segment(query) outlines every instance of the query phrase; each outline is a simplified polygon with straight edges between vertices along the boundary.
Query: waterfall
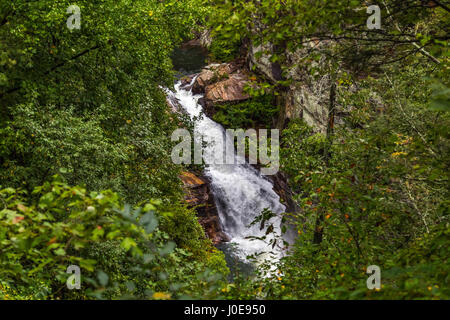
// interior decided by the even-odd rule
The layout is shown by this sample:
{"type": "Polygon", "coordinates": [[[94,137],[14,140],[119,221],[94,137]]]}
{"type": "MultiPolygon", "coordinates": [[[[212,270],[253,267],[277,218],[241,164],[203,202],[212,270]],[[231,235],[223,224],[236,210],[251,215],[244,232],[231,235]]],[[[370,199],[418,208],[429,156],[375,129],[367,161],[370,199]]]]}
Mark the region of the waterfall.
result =
{"type": "MultiPolygon", "coordinates": [[[[274,192],[272,183],[248,163],[230,165],[210,164],[206,166],[205,174],[210,178],[212,191],[215,197],[220,219],[225,232],[231,237],[231,243],[235,244],[234,254],[242,260],[247,256],[265,251],[270,253],[266,253],[261,257],[276,259],[282,255],[282,251],[276,245],[273,249],[268,243],[274,235],[269,234],[265,241],[247,239],[247,237],[261,237],[265,235],[266,228],[260,230],[259,223],[249,227],[250,223],[266,208],[275,213],[282,213],[286,209],[280,202],[279,196],[274,192]]],[[[194,95],[189,91],[182,88],[181,81],[175,85],[175,92],[168,92],[170,99],[175,99],[195,122],[194,132],[203,136],[204,141],[226,141],[224,145],[234,144],[232,139],[226,135],[226,131],[222,126],[203,114],[201,105],[197,102],[203,95],[194,95]]],[[[204,158],[213,158],[219,155],[214,145],[208,144],[204,150],[204,158]]],[[[269,220],[269,224],[273,224],[275,233],[280,234],[281,217],[277,215],[269,220]]],[[[235,160],[238,155],[234,152],[235,160]]]]}

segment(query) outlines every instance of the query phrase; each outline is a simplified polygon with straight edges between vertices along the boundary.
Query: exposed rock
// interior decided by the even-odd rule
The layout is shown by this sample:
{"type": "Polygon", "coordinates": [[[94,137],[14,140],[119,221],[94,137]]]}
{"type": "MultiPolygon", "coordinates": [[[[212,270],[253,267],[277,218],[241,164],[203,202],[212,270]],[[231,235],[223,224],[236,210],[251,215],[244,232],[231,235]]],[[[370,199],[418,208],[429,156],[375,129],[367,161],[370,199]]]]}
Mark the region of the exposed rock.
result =
{"type": "MultiPolygon", "coordinates": [[[[319,132],[325,133],[327,124],[330,84],[330,77],[326,75],[318,79],[310,75],[308,68],[304,63],[299,63],[307,54],[308,47],[292,53],[287,53],[287,61],[288,65],[287,72],[293,81],[291,86],[281,93],[281,98],[279,102],[280,108],[280,112],[277,127],[282,130],[290,120],[300,118],[319,132]]],[[[262,46],[250,46],[248,56],[250,67],[255,67],[258,72],[271,82],[274,83],[279,79],[279,69],[275,64],[270,61],[270,56],[266,53],[275,51],[270,43],[262,46]]],[[[318,43],[313,42],[311,46],[319,47],[329,45],[325,42],[318,43]]],[[[310,64],[316,64],[321,62],[316,62],[310,61],[310,64]]],[[[335,122],[339,122],[338,118],[335,122]]]]}
{"type": "Polygon", "coordinates": [[[175,98],[171,96],[167,96],[166,99],[167,104],[173,114],[186,114],[186,112],[178,100],[178,99],[175,98]]]}
{"type": "MultiPolygon", "coordinates": [[[[197,206],[203,204],[207,204],[209,199],[208,191],[208,187],[205,181],[194,174],[189,172],[183,172],[180,177],[185,187],[185,199],[187,203],[191,206],[197,206]]],[[[207,208],[202,208],[203,212],[207,208]]]]}
{"type": "Polygon", "coordinates": [[[200,31],[195,31],[193,32],[195,36],[195,41],[199,43],[203,48],[207,49],[211,46],[212,42],[211,32],[209,29],[205,28],[204,28],[200,31]]]}
{"type": "Polygon", "coordinates": [[[202,107],[203,112],[209,117],[212,118],[217,111],[214,105],[214,104],[209,101],[208,101],[203,97],[199,99],[198,102],[202,107]]]}
{"type": "Polygon", "coordinates": [[[195,94],[203,94],[205,91],[206,86],[213,82],[212,81],[214,77],[214,72],[210,70],[204,69],[198,76],[192,87],[192,92],[195,94]]]}
{"type": "Polygon", "coordinates": [[[289,186],[286,175],[282,172],[278,172],[278,173],[274,175],[268,176],[273,182],[274,190],[280,197],[283,203],[286,207],[286,212],[292,213],[298,211],[299,207],[293,198],[293,194],[289,186]]]}
{"type": "Polygon", "coordinates": [[[245,85],[247,84],[248,80],[246,76],[242,74],[232,74],[229,79],[224,80],[210,85],[206,87],[205,92],[205,100],[213,104],[224,103],[233,103],[249,99],[251,97],[246,93],[244,91],[245,85]]]}
{"type": "Polygon", "coordinates": [[[180,79],[181,83],[181,88],[185,89],[186,90],[190,90],[190,86],[194,77],[194,75],[188,75],[190,76],[185,76],[180,79]]]}
{"type": "Polygon", "coordinates": [[[212,43],[212,39],[210,30],[208,29],[204,29],[199,36],[199,40],[201,44],[204,48],[208,48],[210,47],[212,43]]]}
{"type": "Polygon", "coordinates": [[[204,94],[207,86],[217,82],[228,78],[233,73],[238,70],[238,65],[231,63],[227,63],[225,64],[212,64],[204,68],[197,78],[193,86],[192,90],[194,94],[204,94]]]}
{"type": "Polygon", "coordinates": [[[211,239],[214,244],[218,244],[222,242],[227,242],[231,239],[223,232],[220,220],[215,203],[213,195],[209,186],[209,180],[205,177],[200,177],[190,172],[183,172],[180,177],[184,185],[185,195],[185,199],[189,206],[197,210],[199,223],[202,225],[208,238],[211,239]]]}
{"type": "MultiPolygon", "coordinates": [[[[282,172],[278,172],[278,173],[274,175],[268,176],[271,181],[272,179],[273,186],[273,190],[280,196],[281,202],[286,206],[285,213],[296,213],[301,211],[301,209],[298,205],[293,198],[293,193],[289,185],[286,175],[282,172]]],[[[289,222],[283,223],[287,227],[287,231],[284,235],[285,240],[291,243],[295,240],[297,235],[295,225],[289,222]]]]}
{"type": "Polygon", "coordinates": [[[206,115],[212,117],[215,113],[215,106],[219,104],[236,103],[249,99],[251,97],[243,90],[249,81],[247,73],[241,68],[244,61],[236,61],[236,62],[220,64],[212,64],[204,68],[200,74],[197,77],[193,84],[192,91],[195,94],[204,94],[203,98],[199,99],[199,103],[201,104],[206,115]]]}
{"type": "Polygon", "coordinates": [[[263,53],[268,52],[272,52],[272,45],[269,43],[263,45],[255,46],[250,45],[248,54],[249,66],[252,70],[253,66],[255,66],[258,72],[262,74],[265,77],[272,82],[277,82],[272,72],[273,68],[272,67],[272,63],[270,60],[270,56],[263,53]]]}

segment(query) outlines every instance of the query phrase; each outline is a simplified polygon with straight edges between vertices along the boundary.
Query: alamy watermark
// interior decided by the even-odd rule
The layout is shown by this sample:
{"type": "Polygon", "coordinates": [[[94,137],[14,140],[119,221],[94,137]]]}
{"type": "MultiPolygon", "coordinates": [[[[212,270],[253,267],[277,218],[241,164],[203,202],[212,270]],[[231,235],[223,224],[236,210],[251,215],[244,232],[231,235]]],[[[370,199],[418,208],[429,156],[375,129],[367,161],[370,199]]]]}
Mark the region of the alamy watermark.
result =
{"type": "Polygon", "coordinates": [[[254,129],[242,130],[244,129],[228,129],[224,132],[218,129],[211,129],[206,136],[195,132],[193,141],[189,131],[185,129],[176,129],[171,136],[173,142],[181,140],[172,150],[171,156],[172,160],[175,164],[200,164],[204,163],[210,165],[229,165],[242,164],[246,163],[246,151],[248,148],[248,164],[261,164],[261,175],[273,175],[278,172],[280,163],[279,158],[279,129],[270,129],[270,140],[267,129],[259,129],[258,132],[254,129]],[[209,144],[208,148],[203,149],[203,141],[209,144]],[[235,152],[235,138],[237,143],[237,152],[235,152]]]}
{"type": "Polygon", "coordinates": [[[67,20],[67,26],[70,30],[77,29],[81,29],[81,12],[80,8],[76,5],[72,5],[68,7],[66,11],[69,14],[71,14],[67,20]]]}
{"type": "Polygon", "coordinates": [[[379,6],[377,5],[372,5],[367,8],[367,14],[371,14],[371,15],[367,20],[367,27],[370,31],[375,29],[377,30],[381,29],[381,10],[379,6]]]}
{"type": "Polygon", "coordinates": [[[370,275],[367,280],[366,284],[368,289],[373,290],[373,289],[380,290],[381,288],[381,270],[379,266],[375,265],[371,265],[367,267],[367,269],[366,273],[370,275]]]}
{"type": "Polygon", "coordinates": [[[71,274],[68,278],[66,282],[67,288],[70,290],[77,289],[81,289],[81,271],[79,266],[75,265],[69,265],[66,271],[69,274],[71,274]]]}

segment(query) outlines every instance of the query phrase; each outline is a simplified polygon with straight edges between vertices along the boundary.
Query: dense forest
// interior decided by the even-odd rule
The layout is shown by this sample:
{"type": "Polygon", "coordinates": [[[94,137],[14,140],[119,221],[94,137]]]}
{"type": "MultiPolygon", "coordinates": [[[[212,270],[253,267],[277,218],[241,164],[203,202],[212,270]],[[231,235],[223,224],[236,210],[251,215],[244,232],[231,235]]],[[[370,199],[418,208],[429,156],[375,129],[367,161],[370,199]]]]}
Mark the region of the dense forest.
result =
{"type": "MultiPolygon", "coordinates": [[[[0,299],[377,299],[450,299],[450,198],[449,194],[450,150],[449,28],[450,5],[449,1],[407,0],[358,1],[348,0],[133,0],[0,0],[0,299]],[[171,134],[181,127],[193,132],[197,120],[175,110],[166,93],[179,81],[200,95],[205,114],[226,129],[279,129],[279,173],[270,181],[285,210],[279,213],[264,207],[247,227],[257,226],[263,235],[251,235],[253,243],[265,243],[264,250],[284,252],[278,259],[258,259],[258,254],[249,257],[250,270],[232,264],[221,244],[234,241],[225,235],[218,240],[205,228],[204,203],[192,205],[185,182],[204,175],[209,164],[175,164],[171,151],[177,143],[171,134]],[[199,46],[209,64],[192,73],[176,71],[174,53],[187,46],[199,46]],[[367,285],[369,265],[381,269],[381,286],[372,291],[367,285]],[[70,290],[68,266],[77,266],[81,273],[81,289],[70,290]]],[[[215,203],[222,212],[224,199],[215,193],[215,203]]],[[[251,201],[261,204],[266,200],[248,195],[251,201]]],[[[267,164],[257,163],[252,170],[259,170],[267,164]]]]}

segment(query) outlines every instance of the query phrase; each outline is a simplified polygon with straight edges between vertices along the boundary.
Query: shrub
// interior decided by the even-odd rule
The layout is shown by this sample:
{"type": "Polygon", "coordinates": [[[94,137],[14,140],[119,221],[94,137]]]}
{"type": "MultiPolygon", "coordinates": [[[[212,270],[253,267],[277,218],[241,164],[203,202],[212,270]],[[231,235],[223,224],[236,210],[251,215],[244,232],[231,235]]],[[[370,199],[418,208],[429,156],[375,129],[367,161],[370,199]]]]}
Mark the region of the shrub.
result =
{"type": "Polygon", "coordinates": [[[239,52],[241,44],[241,40],[231,39],[222,34],[218,33],[213,36],[213,39],[209,49],[210,56],[213,61],[224,62],[229,62],[233,60],[238,57],[239,52]]]}
{"type": "MultiPolygon", "coordinates": [[[[160,201],[149,201],[141,207],[134,208],[123,204],[119,196],[111,191],[97,192],[89,192],[81,187],[69,187],[57,175],[54,180],[34,189],[32,199],[25,191],[9,188],[0,190],[0,271],[1,286],[0,298],[36,299],[99,298],[123,298],[129,296],[140,298],[171,297],[175,298],[187,293],[191,295],[210,295],[215,293],[212,289],[219,284],[221,273],[225,272],[223,256],[215,252],[212,246],[204,237],[196,239],[201,243],[196,246],[193,239],[190,244],[199,252],[202,244],[204,253],[197,256],[187,248],[177,248],[170,235],[159,228],[159,223],[168,215],[160,201]],[[67,290],[66,283],[68,276],[66,270],[69,265],[79,265],[82,272],[82,290],[67,290]]],[[[179,223],[186,223],[180,218],[179,223]]]]}
{"type": "Polygon", "coordinates": [[[236,104],[225,104],[216,106],[218,110],[213,118],[215,121],[220,123],[227,128],[237,129],[241,128],[245,129],[252,128],[256,129],[261,128],[271,128],[273,125],[274,119],[277,115],[279,110],[277,106],[273,103],[273,96],[269,95],[258,97],[256,97],[244,102],[236,104]]]}

